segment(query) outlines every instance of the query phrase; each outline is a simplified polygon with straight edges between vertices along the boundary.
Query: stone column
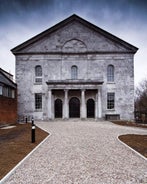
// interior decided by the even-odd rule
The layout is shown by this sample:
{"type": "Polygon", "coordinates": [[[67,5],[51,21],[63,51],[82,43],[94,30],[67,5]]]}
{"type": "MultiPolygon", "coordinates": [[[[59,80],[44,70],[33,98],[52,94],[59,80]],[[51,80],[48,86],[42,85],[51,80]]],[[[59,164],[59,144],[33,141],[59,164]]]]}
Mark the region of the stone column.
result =
{"type": "Polygon", "coordinates": [[[95,103],[95,119],[98,119],[98,92],[97,90],[96,96],[95,100],[96,98],[95,103]]]}
{"type": "Polygon", "coordinates": [[[51,110],[52,108],[51,113],[51,118],[54,119],[55,119],[55,109],[54,104],[55,106],[54,100],[54,96],[52,92],[51,95],[51,110]]]}
{"type": "Polygon", "coordinates": [[[84,119],[86,118],[86,107],[85,94],[85,89],[82,89],[81,92],[81,118],[84,119]]]}
{"type": "Polygon", "coordinates": [[[64,90],[65,94],[64,99],[64,103],[63,116],[64,119],[68,119],[69,117],[69,110],[68,97],[68,90],[66,90],[68,89],[64,90]]]}
{"type": "Polygon", "coordinates": [[[48,118],[51,119],[52,119],[52,92],[50,88],[48,91],[48,118]]]}
{"type": "Polygon", "coordinates": [[[102,111],[101,98],[101,89],[99,89],[98,92],[98,118],[102,118],[102,111]]]}

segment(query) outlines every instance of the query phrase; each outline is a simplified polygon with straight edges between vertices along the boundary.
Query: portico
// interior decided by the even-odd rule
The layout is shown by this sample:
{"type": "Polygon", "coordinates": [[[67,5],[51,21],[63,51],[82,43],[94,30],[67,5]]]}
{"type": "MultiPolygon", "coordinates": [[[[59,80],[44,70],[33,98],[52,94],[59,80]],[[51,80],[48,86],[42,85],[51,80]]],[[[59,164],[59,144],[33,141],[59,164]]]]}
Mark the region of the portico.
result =
{"type": "Polygon", "coordinates": [[[79,118],[83,119],[90,118],[96,118],[94,119],[102,118],[101,94],[101,88],[103,83],[102,81],[90,80],[61,80],[57,81],[50,81],[46,82],[48,86],[48,117],[49,119],[60,118],[64,119],[75,118],[79,118]]]}

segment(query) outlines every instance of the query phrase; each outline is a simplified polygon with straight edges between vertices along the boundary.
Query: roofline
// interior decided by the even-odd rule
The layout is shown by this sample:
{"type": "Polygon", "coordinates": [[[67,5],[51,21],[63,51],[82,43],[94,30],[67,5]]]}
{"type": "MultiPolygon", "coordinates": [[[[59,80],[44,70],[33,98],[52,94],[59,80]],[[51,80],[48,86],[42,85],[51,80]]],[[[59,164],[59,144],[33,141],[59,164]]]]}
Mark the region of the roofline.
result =
{"type": "MultiPolygon", "coordinates": [[[[17,84],[10,79],[9,79],[10,78],[5,75],[4,73],[0,70],[0,73],[2,73],[3,76],[6,77],[12,84],[15,85],[15,87],[17,87],[17,84]]],[[[5,84],[5,85],[10,86],[11,85],[6,84],[2,82],[1,83],[5,84]]],[[[11,86],[12,88],[14,88],[11,86]]],[[[3,70],[3,71],[5,71],[3,70]]],[[[1,69],[1,68],[0,68],[1,69]]],[[[8,73],[8,72],[7,72],[8,73]]]]}
{"type": "Polygon", "coordinates": [[[33,55],[31,54],[36,55],[42,55],[40,54],[49,55],[54,55],[58,54],[62,55],[66,54],[67,55],[78,55],[76,54],[81,55],[83,55],[88,54],[86,55],[95,54],[117,54],[115,53],[120,54],[134,54],[137,52],[129,51],[93,51],[77,52],[65,52],[59,51],[57,52],[27,52],[29,53],[23,52],[15,52],[15,55],[33,55]]]}
{"type": "Polygon", "coordinates": [[[12,74],[8,72],[1,68],[0,69],[0,70],[12,76],[14,76],[12,74]]]}
{"type": "Polygon", "coordinates": [[[43,37],[50,33],[51,33],[57,30],[60,26],[60,25],[64,25],[63,26],[70,22],[72,20],[73,20],[74,17],[78,15],[73,14],[73,15],[59,22],[53,26],[40,33],[26,41],[21,44],[17,46],[12,49],[11,50],[12,53],[14,53],[18,48],[21,49],[33,43],[43,37]]]}
{"type": "Polygon", "coordinates": [[[111,40],[116,42],[122,45],[126,48],[130,50],[130,52],[135,53],[137,52],[138,48],[123,40],[118,37],[117,37],[93,24],[84,19],[80,17],[75,14],[74,14],[69,17],[63,20],[46,30],[33,37],[28,40],[17,46],[12,49],[11,48],[11,52],[15,55],[15,53],[33,43],[37,41],[48,34],[53,32],[60,28],[60,26],[64,26],[71,22],[71,21],[76,20],[85,25],[88,27],[89,27],[96,31],[101,33],[103,35],[111,40]]]}

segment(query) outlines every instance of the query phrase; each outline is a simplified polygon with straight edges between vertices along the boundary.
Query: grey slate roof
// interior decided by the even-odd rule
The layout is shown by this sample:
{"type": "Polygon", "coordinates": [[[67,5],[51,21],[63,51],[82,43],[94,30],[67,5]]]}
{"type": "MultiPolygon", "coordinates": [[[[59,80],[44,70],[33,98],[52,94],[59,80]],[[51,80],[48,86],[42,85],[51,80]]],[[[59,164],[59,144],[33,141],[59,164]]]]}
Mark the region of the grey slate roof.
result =
{"type": "Polygon", "coordinates": [[[15,83],[5,75],[2,69],[0,67],[0,84],[3,84],[9,86],[13,88],[16,88],[16,83],[15,83]]]}

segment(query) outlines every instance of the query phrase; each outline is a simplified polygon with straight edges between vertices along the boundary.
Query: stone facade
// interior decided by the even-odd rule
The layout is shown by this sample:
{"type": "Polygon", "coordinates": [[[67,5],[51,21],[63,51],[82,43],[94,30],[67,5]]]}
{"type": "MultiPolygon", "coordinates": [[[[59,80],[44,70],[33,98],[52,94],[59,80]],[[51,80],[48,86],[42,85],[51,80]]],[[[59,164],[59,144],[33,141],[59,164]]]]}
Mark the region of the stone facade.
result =
{"type": "Polygon", "coordinates": [[[74,117],[78,117],[83,119],[92,117],[93,118],[102,118],[106,117],[110,118],[133,119],[134,105],[134,55],[137,50],[137,48],[84,20],[76,15],[72,15],[72,16],[54,26],[24,43],[11,50],[16,57],[16,78],[18,89],[18,114],[32,116],[36,119],[48,120],[60,117],[61,118],[66,119],[74,117]],[[35,73],[37,69],[36,67],[40,67],[41,71],[39,75],[35,73]],[[111,76],[108,76],[108,66],[112,67],[113,71],[109,71],[111,76]],[[113,97],[110,98],[108,103],[108,93],[113,93],[113,97]],[[110,77],[114,78],[109,81],[110,77]]]}

